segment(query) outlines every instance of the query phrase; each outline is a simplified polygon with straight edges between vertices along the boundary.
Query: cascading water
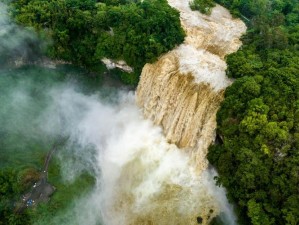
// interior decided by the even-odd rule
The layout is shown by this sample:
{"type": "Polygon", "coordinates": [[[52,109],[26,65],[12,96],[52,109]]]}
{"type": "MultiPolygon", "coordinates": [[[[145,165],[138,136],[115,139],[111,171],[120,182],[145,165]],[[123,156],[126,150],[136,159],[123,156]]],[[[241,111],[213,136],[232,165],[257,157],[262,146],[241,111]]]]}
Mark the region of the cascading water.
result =
{"type": "Polygon", "coordinates": [[[223,98],[224,89],[232,82],[225,75],[226,64],[224,60],[224,56],[237,50],[241,45],[239,38],[246,31],[246,26],[239,20],[232,19],[228,11],[219,6],[215,7],[209,17],[190,10],[188,1],[169,0],[169,4],[180,11],[182,25],[187,35],[184,43],[172,51],[163,56],[155,64],[147,64],[143,69],[140,82],[137,91],[137,104],[141,107],[146,118],[151,119],[156,125],[161,125],[166,138],[154,139],[136,151],[135,156],[122,166],[121,175],[112,182],[112,186],[104,188],[104,192],[113,186],[113,192],[108,199],[109,205],[104,207],[108,216],[106,220],[106,224],[196,224],[200,222],[205,225],[216,215],[225,210],[225,203],[218,200],[217,195],[224,195],[223,190],[215,188],[207,167],[208,163],[206,157],[208,147],[212,142],[215,136],[216,120],[216,113],[223,98]],[[121,218],[123,220],[114,222],[113,218],[121,218]],[[195,220],[199,217],[200,221],[195,220]]]}
{"type": "Polygon", "coordinates": [[[170,143],[174,143],[179,147],[191,151],[192,157],[196,163],[199,172],[204,170],[207,166],[206,156],[208,147],[211,143],[215,136],[214,132],[216,127],[216,113],[223,98],[224,89],[232,82],[225,76],[226,62],[223,60],[224,56],[237,50],[242,45],[239,39],[246,29],[244,23],[239,20],[232,19],[230,13],[220,6],[216,6],[212,11],[210,16],[203,15],[198,12],[191,10],[187,1],[169,0],[169,4],[180,11],[181,19],[181,23],[186,33],[185,42],[174,50],[161,57],[155,64],[147,64],[143,69],[140,82],[137,91],[137,103],[143,110],[145,117],[152,119],[154,123],[162,126],[165,136],[170,143]]]}
{"type": "MultiPolygon", "coordinates": [[[[28,135],[54,137],[62,127],[65,134],[69,137],[65,152],[57,152],[65,182],[71,183],[85,170],[90,171],[96,180],[94,189],[75,200],[68,209],[53,216],[49,212],[49,217],[37,219],[36,224],[80,224],[97,225],[101,223],[107,225],[177,225],[208,224],[214,216],[222,213],[228,224],[233,225],[235,221],[223,189],[216,186],[214,181],[215,171],[207,168],[208,164],[206,158],[207,148],[214,138],[216,112],[223,97],[224,90],[231,82],[225,75],[226,64],[223,59],[226,54],[236,51],[241,44],[239,38],[245,31],[245,26],[240,20],[234,20],[224,8],[217,6],[209,17],[190,10],[187,0],[169,0],[169,4],[180,11],[182,25],[187,35],[184,43],[162,57],[155,64],[148,64],[144,67],[139,85],[135,96],[124,90],[107,101],[99,93],[84,94],[71,82],[57,83],[43,89],[42,92],[46,100],[36,111],[35,115],[20,133],[28,135]],[[136,107],[135,100],[140,107],[136,107]],[[31,127],[32,131],[26,128],[31,127]]],[[[16,86],[12,78],[10,90],[3,89],[9,105],[0,112],[15,121],[14,115],[4,110],[12,108],[15,113],[20,105],[20,115],[30,115],[36,98],[34,85],[39,79],[38,73],[32,80],[34,84],[31,88],[31,79],[24,76],[22,72],[18,79],[25,80],[16,86]]],[[[2,74],[3,87],[7,86],[4,81],[8,75],[2,74]]],[[[28,118],[24,116],[19,120],[26,123],[28,118]]],[[[52,66],[47,72],[55,70],[52,66]]]]}

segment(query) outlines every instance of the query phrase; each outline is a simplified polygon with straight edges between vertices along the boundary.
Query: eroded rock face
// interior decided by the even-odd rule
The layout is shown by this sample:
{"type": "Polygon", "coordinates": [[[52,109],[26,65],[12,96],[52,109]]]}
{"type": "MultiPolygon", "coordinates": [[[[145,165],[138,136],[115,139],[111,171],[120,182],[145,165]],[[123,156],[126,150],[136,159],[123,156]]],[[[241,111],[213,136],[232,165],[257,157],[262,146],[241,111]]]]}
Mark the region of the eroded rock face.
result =
{"type": "Polygon", "coordinates": [[[225,76],[226,64],[224,60],[224,56],[237,50],[241,45],[240,37],[246,31],[246,27],[244,23],[237,19],[233,19],[226,9],[218,5],[213,9],[210,16],[204,15],[196,11],[192,11],[189,7],[188,1],[168,0],[169,4],[180,11],[180,15],[181,23],[186,33],[186,37],[184,43],[172,51],[164,55],[155,64],[146,64],[143,69],[140,82],[137,89],[137,103],[142,109],[145,117],[150,118],[154,123],[163,127],[164,134],[169,142],[175,144],[180,148],[191,152],[193,162],[195,162],[199,172],[204,170],[207,165],[206,155],[208,147],[214,138],[214,132],[216,128],[216,113],[223,98],[223,94],[226,87],[230,85],[232,81],[225,76]]]}

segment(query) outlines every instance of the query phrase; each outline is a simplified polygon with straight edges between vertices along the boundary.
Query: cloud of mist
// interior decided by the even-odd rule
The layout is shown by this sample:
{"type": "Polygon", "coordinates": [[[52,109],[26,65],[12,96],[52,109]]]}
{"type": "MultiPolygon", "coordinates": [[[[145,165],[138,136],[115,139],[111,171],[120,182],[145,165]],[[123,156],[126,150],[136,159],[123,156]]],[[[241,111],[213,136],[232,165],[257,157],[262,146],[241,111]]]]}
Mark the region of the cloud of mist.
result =
{"type": "MultiPolygon", "coordinates": [[[[18,138],[19,144],[23,146],[30,142],[46,142],[48,147],[44,151],[48,150],[57,139],[69,137],[67,141],[55,154],[61,169],[61,175],[65,183],[71,184],[79,178],[85,171],[95,177],[95,185],[90,192],[83,194],[72,200],[66,210],[62,210],[55,215],[35,222],[38,224],[61,224],[116,225],[129,223],[137,215],[148,215],[160,219],[159,213],[161,207],[169,210],[169,214],[156,224],[172,224],[173,220],[177,219],[171,212],[176,212],[185,215],[202,210],[204,208],[218,207],[226,215],[231,216],[224,190],[215,186],[213,178],[216,174],[211,170],[205,171],[201,176],[197,176],[190,166],[188,154],[167,142],[160,128],[153,125],[150,120],[145,120],[135,102],[134,92],[109,90],[101,90],[87,94],[81,93],[80,84],[70,81],[51,81],[45,79],[52,70],[35,68],[30,70],[17,70],[8,74],[0,74],[0,90],[1,106],[0,113],[1,129],[18,137],[23,134],[23,139],[18,138]],[[124,203],[128,201],[127,197],[134,200],[134,204],[122,205],[118,210],[114,210],[119,200],[124,203]],[[166,201],[162,200],[164,195],[170,198],[166,201]]],[[[31,150],[23,147],[24,152],[31,150]]]]}
{"type": "MultiPolygon", "coordinates": [[[[108,225],[129,224],[135,215],[156,213],[160,209],[156,202],[155,196],[164,195],[165,187],[172,186],[182,188],[174,197],[167,202],[162,201],[161,206],[175,210],[183,215],[210,208],[218,207],[228,224],[235,225],[235,218],[227,201],[224,190],[216,186],[213,178],[217,173],[213,170],[209,169],[200,176],[193,172],[190,166],[188,155],[173,145],[167,143],[160,128],[155,126],[149,121],[144,119],[135,103],[134,93],[120,92],[110,101],[114,104],[102,100],[99,94],[85,95],[75,90],[71,85],[62,86],[51,88],[48,93],[51,100],[43,113],[38,119],[45,134],[55,136],[58,131],[69,137],[66,149],[57,154],[61,161],[62,175],[66,182],[73,182],[82,172],[87,170],[94,174],[96,180],[96,184],[92,192],[74,201],[71,207],[62,214],[51,219],[58,224],[87,224],[91,225],[104,224],[108,225]],[[120,210],[114,210],[119,201],[125,201],[120,210]],[[134,204],[125,203],[127,195],[134,200],[134,204]],[[70,160],[74,155],[77,160],[70,160]]],[[[162,218],[160,222],[155,224],[167,224],[177,218],[170,213],[167,218],[162,218]]]]}
{"type": "Polygon", "coordinates": [[[40,52],[42,48],[42,43],[38,38],[35,32],[31,29],[22,27],[17,25],[11,21],[8,10],[8,6],[4,2],[0,2],[0,68],[6,68],[10,66],[19,66],[29,61],[36,60],[39,55],[40,57],[40,52]]]}

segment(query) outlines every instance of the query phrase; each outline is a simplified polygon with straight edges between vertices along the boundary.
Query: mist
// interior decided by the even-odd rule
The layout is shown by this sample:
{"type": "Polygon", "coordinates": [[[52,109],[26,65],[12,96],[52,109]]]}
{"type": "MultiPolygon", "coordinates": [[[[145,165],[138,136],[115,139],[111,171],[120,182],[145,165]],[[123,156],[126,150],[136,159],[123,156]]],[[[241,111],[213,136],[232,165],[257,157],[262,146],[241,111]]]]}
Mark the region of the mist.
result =
{"type": "Polygon", "coordinates": [[[52,100],[39,119],[46,135],[52,135],[63,128],[63,134],[69,136],[68,146],[66,152],[59,152],[58,156],[62,167],[62,176],[66,182],[71,182],[83,172],[87,170],[95,175],[96,183],[92,191],[81,199],[76,199],[72,207],[64,214],[54,218],[55,224],[61,224],[57,221],[69,221],[65,224],[99,224],[99,220],[108,225],[129,224],[133,221],[139,221],[133,218],[144,214],[148,219],[154,221],[153,214],[158,214],[161,209],[166,208],[168,215],[156,216],[160,220],[156,224],[182,224],[176,223],[178,219],[174,213],[176,212],[182,217],[195,211],[201,211],[205,208],[217,208],[229,225],[234,223],[235,219],[227,202],[224,190],[216,186],[213,177],[217,175],[213,169],[209,169],[199,176],[194,172],[190,166],[188,154],[183,152],[174,145],[168,143],[163,136],[161,128],[153,125],[149,120],[145,120],[135,102],[134,92],[119,92],[108,101],[104,101],[96,93],[88,96],[76,91],[72,86],[53,87],[48,93],[52,100]],[[165,194],[174,199],[160,199],[165,194]],[[70,156],[76,156],[77,161],[68,160],[70,156]],[[114,209],[118,203],[122,204],[121,209],[114,209]]]}
{"type": "Polygon", "coordinates": [[[17,67],[27,63],[36,61],[41,55],[42,50],[45,46],[45,42],[41,41],[37,36],[33,29],[27,28],[22,27],[15,24],[10,18],[9,13],[8,6],[4,2],[0,2],[0,68],[17,67]]]}
{"type": "Polygon", "coordinates": [[[27,151],[28,157],[32,154],[29,143],[42,143],[44,155],[54,142],[62,137],[69,137],[64,146],[56,152],[55,158],[60,163],[62,182],[72,184],[84,173],[89,173],[94,177],[95,183],[91,190],[78,196],[71,201],[66,209],[52,216],[38,219],[34,224],[85,224],[92,225],[103,224],[107,225],[126,224],[132,221],[138,221],[135,215],[142,215],[152,220],[163,208],[167,209],[166,215],[156,217],[161,220],[157,224],[169,224],[165,221],[175,222],[178,216],[182,217],[204,209],[216,208],[220,210],[214,214],[222,212],[229,217],[233,217],[230,213],[224,190],[216,186],[213,177],[217,174],[211,168],[199,176],[190,165],[188,153],[167,142],[162,133],[161,128],[153,125],[151,121],[144,119],[139,108],[135,105],[135,93],[124,90],[120,92],[111,86],[109,90],[100,88],[96,91],[85,93],[81,84],[69,78],[67,70],[62,75],[67,78],[61,81],[61,71],[34,67],[29,69],[20,69],[1,74],[0,82],[2,99],[1,116],[2,130],[12,136],[22,137],[19,141],[22,147],[18,148],[17,144],[11,146],[20,151],[27,151]],[[41,76],[46,76],[51,77],[44,80],[41,76]],[[120,200],[122,208],[117,209],[120,200]]]}

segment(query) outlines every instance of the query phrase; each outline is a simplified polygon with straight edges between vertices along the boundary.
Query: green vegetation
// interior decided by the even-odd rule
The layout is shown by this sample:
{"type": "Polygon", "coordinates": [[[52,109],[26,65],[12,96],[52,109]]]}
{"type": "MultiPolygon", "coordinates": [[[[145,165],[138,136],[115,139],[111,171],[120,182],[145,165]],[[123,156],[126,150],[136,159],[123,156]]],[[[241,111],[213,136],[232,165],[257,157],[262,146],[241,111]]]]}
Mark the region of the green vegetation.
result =
{"type": "Polygon", "coordinates": [[[284,1],[278,0],[223,1],[219,0],[217,2],[230,9],[235,16],[240,16],[247,23],[248,31],[243,40],[244,44],[240,50],[227,58],[228,66],[227,75],[236,79],[233,85],[227,89],[224,101],[217,115],[218,133],[223,138],[223,144],[211,146],[208,157],[211,163],[218,169],[219,175],[217,182],[227,188],[229,199],[237,204],[240,224],[267,225],[295,225],[299,224],[299,97],[299,2],[295,0],[284,1]]]}
{"type": "Polygon", "coordinates": [[[215,4],[213,0],[194,0],[189,3],[191,9],[193,10],[197,10],[201,12],[202,13],[209,14],[211,13],[211,9],[215,6],[215,4]]]}
{"type": "Polygon", "coordinates": [[[8,225],[21,224],[28,224],[29,218],[28,214],[26,213],[22,215],[17,214],[12,212],[14,209],[14,202],[12,201],[16,200],[16,196],[20,196],[20,195],[24,189],[25,184],[21,185],[24,181],[24,176],[19,176],[19,174],[16,170],[10,169],[1,169],[0,172],[0,225],[5,225],[10,224],[8,225]]]}
{"type": "Polygon", "coordinates": [[[49,182],[54,185],[57,190],[51,198],[49,202],[39,204],[36,208],[27,210],[27,215],[29,215],[30,220],[31,224],[40,224],[38,225],[47,224],[68,224],[67,220],[70,221],[73,219],[69,218],[67,219],[62,216],[63,214],[67,214],[70,207],[74,205],[74,201],[75,202],[85,197],[86,194],[94,188],[95,179],[93,175],[86,171],[81,174],[73,181],[71,183],[63,181],[61,174],[61,163],[54,158],[49,171],[49,182]],[[57,218],[53,218],[56,216],[57,218]]]}
{"type": "Polygon", "coordinates": [[[105,0],[101,1],[91,0],[53,0],[49,1],[39,0],[23,0],[13,2],[12,12],[16,21],[26,26],[34,27],[44,37],[50,37],[53,42],[48,52],[49,56],[71,62],[77,65],[83,66],[91,70],[96,71],[101,59],[105,57],[117,60],[124,60],[135,69],[133,74],[121,74],[120,77],[125,83],[133,84],[137,84],[140,72],[143,66],[146,62],[154,62],[157,57],[173,48],[178,44],[182,42],[184,38],[184,33],[180,25],[179,17],[179,13],[168,5],[166,0],[146,0],[142,1],[118,0],[105,0]]]}
{"type": "Polygon", "coordinates": [[[10,168],[5,168],[0,171],[0,225],[11,225],[32,224],[37,222],[37,224],[50,224],[50,222],[53,218],[53,216],[67,209],[71,201],[82,196],[91,189],[94,183],[94,179],[89,173],[84,173],[80,176],[71,184],[67,184],[61,180],[59,163],[55,163],[51,165],[51,169],[49,172],[50,179],[51,184],[54,184],[58,191],[54,194],[49,203],[40,204],[33,209],[26,209],[23,213],[19,214],[15,212],[17,207],[17,202],[19,202],[22,194],[26,194],[34,182],[38,181],[39,173],[36,169],[29,168],[29,169],[18,170],[10,168]],[[48,223],[44,222],[48,220],[48,223]]]}
{"type": "MultiPolygon", "coordinates": [[[[44,130],[48,121],[43,121],[42,126],[39,125],[41,121],[38,118],[42,119],[44,110],[50,106],[52,101],[49,92],[56,87],[61,87],[65,85],[74,85],[82,93],[89,95],[103,90],[98,87],[103,86],[102,81],[95,78],[82,69],[81,70],[71,65],[60,65],[55,70],[36,66],[26,66],[15,69],[0,70],[0,174],[0,225],[58,224],[71,224],[66,222],[62,223],[51,223],[54,217],[60,217],[60,213],[65,213],[73,202],[80,200],[84,195],[94,187],[94,176],[91,170],[86,167],[84,171],[80,172],[73,180],[66,182],[62,174],[66,169],[65,165],[54,155],[49,166],[49,182],[56,187],[57,191],[53,195],[48,203],[39,205],[30,209],[26,210],[21,214],[15,213],[22,195],[28,193],[35,182],[39,180],[40,174],[48,151],[52,148],[54,143],[61,138],[58,134],[59,128],[54,125],[55,119],[50,122],[53,126],[54,133],[49,133],[44,130]]],[[[67,147],[60,147],[57,152],[61,155],[63,154],[69,154],[63,162],[69,165],[75,162],[77,167],[80,163],[80,159],[70,153],[73,148],[67,147]]],[[[113,88],[109,88],[110,93],[102,93],[108,99],[113,88]]]]}

